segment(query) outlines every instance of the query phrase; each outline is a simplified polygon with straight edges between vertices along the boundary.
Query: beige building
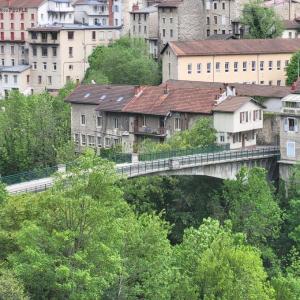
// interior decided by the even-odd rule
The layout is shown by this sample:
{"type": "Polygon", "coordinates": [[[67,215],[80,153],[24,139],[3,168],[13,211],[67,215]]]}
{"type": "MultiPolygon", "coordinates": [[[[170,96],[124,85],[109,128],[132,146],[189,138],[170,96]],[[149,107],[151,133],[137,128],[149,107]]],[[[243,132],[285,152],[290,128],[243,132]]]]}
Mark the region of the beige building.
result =
{"type": "Polygon", "coordinates": [[[181,42],[170,42],[162,51],[163,82],[170,79],[213,82],[242,83],[254,83],[264,85],[285,85],[286,78],[285,73],[285,69],[292,55],[300,49],[300,39],[281,39],[259,40],[249,40],[204,40],[181,42]]]}
{"type": "Polygon", "coordinates": [[[49,26],[31,28],[29,31],[30,35],[29,40],[29,62],[32,67],[31,74],[31,84],[34,92],[39,92],[45,90],[56,90],[62,88],[67,82],[71,80],[78,83],[83,79],[88,66],[88,57],[98,45],[107,45],[112,41],[118,39],[120,34],[120,28],[112,27],[104,27],[77,25],[66,25],[62,26],[49,26]]]}
{"type": "Polygon", "coordinates": [[[149,52],[154,58],[158,58],[158,10],[157,5],[153,5],[155,6],[150,6],[139,10],[137,6],[133,6],[133,11],[131,11],[130,32],[130,37],[136,37],[145,39],[149,46],[149,52]]]}

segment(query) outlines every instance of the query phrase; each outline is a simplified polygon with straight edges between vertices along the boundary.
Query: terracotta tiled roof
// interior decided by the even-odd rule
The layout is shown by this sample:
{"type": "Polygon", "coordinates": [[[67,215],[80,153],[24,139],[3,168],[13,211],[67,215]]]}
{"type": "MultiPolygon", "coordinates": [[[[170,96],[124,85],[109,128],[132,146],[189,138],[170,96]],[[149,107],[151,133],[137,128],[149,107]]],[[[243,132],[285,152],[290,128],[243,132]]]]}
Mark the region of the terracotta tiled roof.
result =
{"type": "Polygon", "coordinates": [[[122,109],[133,97],[135,93],[135,86],[119,85],[80,85],[66,98],[66,102],[78,104],[91,104],[98,105],[97,110],[105,110],[118,111],[122,109]]]}
{"type": "Polygon", "coordinates": [[[237,110],[243,106],[245,104],[251,101],[255,102],[257,104],[263,108],[265,107],[261,105],[250,97],[235,96],[233,97],[229,97],[225,100],[223,101],[214,108],[213,111],[220,112],[233,112],[237,110]]]}
{"type": "Polygon", "coordinates": [[[9,0],[0,0],[0,8],[9,8],[7,7],[16,8],[36,8],[40,6],[45,0],[9,0]]]}
{"type": "Polygon", "coordinates": [[[189,56],[234,55],[255,54],[292,53],[298,51],[300,48],[300,39],[240,39],[236,40],[205,40],[185,41],[169,42],[162,51],[163,54],[168,45],[173,51],[177,56],[189,56]]]}
{"type": "MultiPolygon", "coordinates": [[[[291,88],[284,86],[270,86],[266,85],[248,84],[234,83],[230,83],[229,86],[235,86],[237,95],[242,96],[248,96],[252,97],[256,96],[265,97],[272,98],[270,97],[277,98],[282,98],[291,93],[291,88]]],[[[168,80],[167,83],[169,87],[178,88],[200,88],[204,89],[211,88],[215,89],[218,88],[224,88],[224,83],[212,82],[195,81],[173,80],[168,80]]],[[[165,85],[166,83],[161,84],[165,85]]],[[[299,88],[300,90],[300,85],[299,88]]]]}
{"type": "Polygon", "coordinates": [[[156,86],[146,87],[140,95],[132,100],[124,107],[122,111],[126,112],[157,115],[166,115],[170,112],[185,112],[194,113],[211,114],[215,102],[216,96],[219,96],[220,89],[210,89],[188,88],[175,89],[169,88],[167,94],[165,91],[167,87],[160,85],[162,86],[156,86]]]}

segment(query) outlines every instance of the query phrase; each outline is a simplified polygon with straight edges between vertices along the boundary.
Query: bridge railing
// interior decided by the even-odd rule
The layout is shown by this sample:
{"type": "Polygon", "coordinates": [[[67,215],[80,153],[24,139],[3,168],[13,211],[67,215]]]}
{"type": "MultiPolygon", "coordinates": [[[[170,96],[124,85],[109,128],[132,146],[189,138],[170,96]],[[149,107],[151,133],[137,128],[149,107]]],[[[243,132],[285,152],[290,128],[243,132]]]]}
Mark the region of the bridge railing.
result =
{"type": "Polygon", "coordinates": [[[172,150],[155,152],[151,153],[142,153],[138,155],[139,159],[139,161],[147,161],[177,157],[189,155],[192,155],[204,153],[210,153],[228,150],[230,149],[230,145],[229,144],[225,144],[223,145],[211,145],[204,147],[200,147],[181,149],[176,149],[172,150]]]}
{"type": "Polygon", "coordinates": [[[279,147],[266,147],[268,148],[250,149],[248,150],[224,151],[213,153],[205,153],[194,155],[189,155],[178,157],[173,157],[169,159],[163,159],[141,162],[134,164],[129,165],[116,168],[117,172],[122,175],[132,177],[149,173],[153,173],[175,169],[188,166],[196,166],[215,162],[228,161],[233,161],[243,159],[250,159],[256,157],[261,157],[272,156],[279,157],[279,147]]]}

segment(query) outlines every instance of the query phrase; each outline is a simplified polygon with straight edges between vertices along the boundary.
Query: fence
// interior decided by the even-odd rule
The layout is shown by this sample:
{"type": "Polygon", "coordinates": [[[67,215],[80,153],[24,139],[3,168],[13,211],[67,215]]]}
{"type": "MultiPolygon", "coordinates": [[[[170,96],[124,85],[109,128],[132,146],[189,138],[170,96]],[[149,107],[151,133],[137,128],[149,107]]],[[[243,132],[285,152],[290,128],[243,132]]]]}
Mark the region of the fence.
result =
{"type": "Polygon", "coordinates": [[[101,157],[114,162],[117,164],[122,163],[130,163],[132,159],[132,154],[130,153],[124,153],[106,152],[102,152],[100,155],[101,157]]]}
{"type": "Polygon", "coordinates": [[[229,150],[230,148],[229,144],[224,144],[226,145],[211,145],[204,147],[190,148],[182,149],[178,149],[166,151],[157,152],[151,153],[147,153],[139,154],[139,161],[148,161],[160,159],[164,159],[174,157],[184,156],[205,153],[209,153],[222,151],[229,150]]]}

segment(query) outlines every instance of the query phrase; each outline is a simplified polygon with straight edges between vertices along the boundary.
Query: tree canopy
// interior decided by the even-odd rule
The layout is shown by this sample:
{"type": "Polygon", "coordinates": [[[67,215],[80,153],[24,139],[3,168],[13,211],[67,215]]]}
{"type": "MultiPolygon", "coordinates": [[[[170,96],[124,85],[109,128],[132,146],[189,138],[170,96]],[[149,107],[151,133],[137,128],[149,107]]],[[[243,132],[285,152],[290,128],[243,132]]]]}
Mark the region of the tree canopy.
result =
{"type": "Polygon", "coordinates": [[[265,39],[279,37],[283,30],[283,24],[280,18],[276,13],[273,8],[269,8],[264,6],[263,2],[260,0],[251,0],[250,2],[245,4],[242,13],[241,22],[245,27],[247,33],[247,37],[255,39],[265,39]]]}
{"type": "Polygon", "coordinates": [[[287,79],[286,82],[288,85],[292,85],[298,78],[298,76],[300,73],[300,51],[297,51],[299,52],[294,53],[289,62],[286,69],[286,75],[287,79]]]}
{"type": "Polygon", "coordinates": [[[159,63],[152,59],[149,54],[148,47],[144,39],[123,37],[107,47],[101,46],[97,47],[89,57],[89,64],[90,66],[86,74],[85,81],[87,83],[92,83],[92,81],[99,83],[103,83],[141,85],[153,85],[161,83],[161,69],[159,63]]]}

